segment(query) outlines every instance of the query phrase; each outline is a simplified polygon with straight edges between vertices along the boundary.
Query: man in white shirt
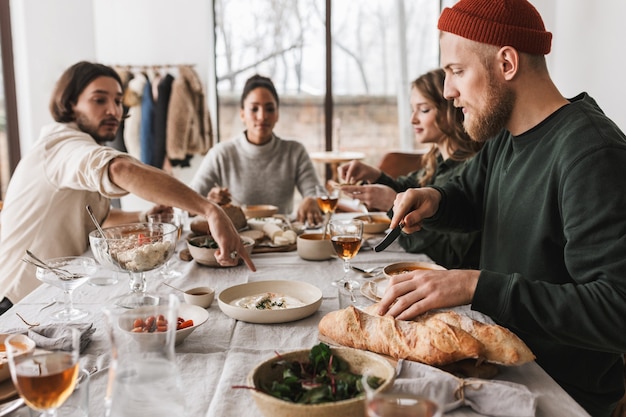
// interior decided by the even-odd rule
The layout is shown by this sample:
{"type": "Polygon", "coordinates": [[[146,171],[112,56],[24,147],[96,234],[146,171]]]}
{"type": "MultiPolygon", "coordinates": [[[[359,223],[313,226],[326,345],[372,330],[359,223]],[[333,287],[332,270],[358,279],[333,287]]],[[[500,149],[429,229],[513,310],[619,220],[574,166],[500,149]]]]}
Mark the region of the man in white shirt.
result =
{"type": "Polygon", "coordinates": [[[118,74],[111,67],[87,62],[79,62],[66,70],[57,83],[50,104],[51,113],[56,122],[43,128],[40,138],[32,149],[22,158],[11,179],[0,216],[0,314],[29,293],[39,285],[34,268],[21,261],[27,248],[43,259],[64,256],[81,255],[87,250],[88,234],[95,228],[84,206],[89,205],[100,222],[107,226],[145,220],[145,214],[111,209],[110,200],[130,193],[157,204],[151,211],[156,212],[175,206],[194,214],[206,216],[210,231],[221,249],[215,256],[221,265],[234,265],[242,258],[251,270],[255,269],[232,223],[223,210],[165,172],[141,163],[133,157],[102,145],[114,138],[123,115],[122,102],[122,83],[118,74]]]}

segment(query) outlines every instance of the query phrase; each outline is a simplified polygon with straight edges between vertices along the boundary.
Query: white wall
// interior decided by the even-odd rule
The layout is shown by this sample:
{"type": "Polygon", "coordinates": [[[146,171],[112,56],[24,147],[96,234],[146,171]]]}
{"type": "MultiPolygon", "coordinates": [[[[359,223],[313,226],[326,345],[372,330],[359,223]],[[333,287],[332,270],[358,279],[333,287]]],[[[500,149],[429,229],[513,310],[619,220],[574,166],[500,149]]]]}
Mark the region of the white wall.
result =
{"type": "Polygon", "coordinates": [[[626,111],[624,111],[623,99],[626,95],[626,82],[622,81],[622,73],[626,65],[626,56],[623,41],[622,29],[626,12],[626,3],[622,0],[531,0],[543,16],[547,29],[553,33],[552,52],[547,56],[551,74],[557,86],[566,97],[572,97],[584,91],[589,93],[598,103],[607,115],[612,118],[621,129],[626,131],[626,111]]]}
{"type": "Polygon", "coordinates": [[[26,152],[37,139],[42,126],[52,121],[48,108],[49,99],[56,80],[68,66],[80,60],[95,60],[92,2],[82,0],[60,0],[48,1],[26,0],[12,0],[10,4],[14,46],[14,54],[18,112],[18,120],[22,154],[26,152]]]}

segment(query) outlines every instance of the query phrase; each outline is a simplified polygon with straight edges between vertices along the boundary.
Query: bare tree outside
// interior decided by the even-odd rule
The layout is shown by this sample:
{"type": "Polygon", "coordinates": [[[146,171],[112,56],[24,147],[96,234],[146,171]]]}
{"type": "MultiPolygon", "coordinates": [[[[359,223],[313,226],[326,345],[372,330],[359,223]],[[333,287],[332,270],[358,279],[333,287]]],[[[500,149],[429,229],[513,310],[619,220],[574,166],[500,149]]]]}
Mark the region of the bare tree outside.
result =
{"type": "MultiPolygon", "coordinates": [[[[372,162],[384,152],[399,147],[398,111],[397,96],[399,88],[409,88],[412,78],[438,66],[438,42],[436,26],[440,1],[436,0],[334,0],[332,4],[333,66],[334,124],[341,129],[341,141],[334,142],[344,150],[364,151],[372,162]],[[398,43],[396,3],[404,1],[407,51],[398,51],[398,43]],[[402,64],[411,79],[401,80],[398,69],[402,64]]],[[[325,93],[325,0],[216,0],[216,67],[220,112],[220,141],[229,140],[244,128],[239,120],[239,96],[246,79],[256,73],[272,78],[281,96],[281,117],[275,131],[282,137],[300,139],[310,151],[323,150],[324,142],[323,98],[325,93]]]]}

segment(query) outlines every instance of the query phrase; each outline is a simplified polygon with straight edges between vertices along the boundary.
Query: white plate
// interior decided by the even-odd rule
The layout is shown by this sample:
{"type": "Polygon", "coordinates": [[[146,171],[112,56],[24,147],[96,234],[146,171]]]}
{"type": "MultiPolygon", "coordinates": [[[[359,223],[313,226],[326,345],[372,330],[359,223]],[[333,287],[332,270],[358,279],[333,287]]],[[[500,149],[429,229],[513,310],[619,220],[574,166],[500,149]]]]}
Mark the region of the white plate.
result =
{"type": "Polygon", "coordinates": [[[379,302],[383,296],[388,286],[389,274],[399,271],[420,270],[443,270],[447,269],[437,264],[426,262],[398,262],[384,266],[383,273],[385,276],[366,281],[361,287],[361,293],[367,298],[375,302],[379,302]]]}
{"type": "Polygon", "coordinates": [[[241,321],[264,324],[289,322],[301,319],[309,316],[318,310],[322,301],[322,290],[310,284],[297,281],[273,280],[254,282],[238,285],[223,290],[218,297],[218,303],[221,310],[230,317],[241,321]],[[253,310],[240,307],[230,304],[234,301],[243,297],[261,294],[266,292],[271,292],[293,297],[303,302],[304,306],[279,310],[253,310]]]}
{"type": "MultiPolygon", "coordinates": [[[[179,307],[178,316],[186,320],[193,320],[194,325],[177,331],[175,335],[175,345],[179,345],[187,337],[198,327],[206,322],[209,315],[207,310],[199,306],[182,303],[179,307]]],[[[151,307],[139,307],[128,312],[128,314],[124,313],[120,318],[119,324],[121,328],[130,332],[132,325],[133,317],[136,317],[137,310],[142,309],[146,310],[146,315],[153,311],[151,307]]],[[[155,333],[132,333],[137,340],[152,344],[157,342],[160,338],[164,337],[165,333],[153,332],[155,333]]]]}
{"type": "Polygon", "coordinates": [[[361,293],[367,298],[375,302],[379,302],[384,294],[385,291],[388,285],[388,278],[384,277],[380,277],[378,278],[372,279],[365,282],[361,287],[361,293]]]}
{"type": "Polygon", "coordinates": [[[247,221],[249,227],[253,230],[258,230],[263,231],[264,224],[274,224],[277,226],[282,227],[284,223],[283,219],[276,217],[258,217],[254,218],[249,218],[247,221]]]}

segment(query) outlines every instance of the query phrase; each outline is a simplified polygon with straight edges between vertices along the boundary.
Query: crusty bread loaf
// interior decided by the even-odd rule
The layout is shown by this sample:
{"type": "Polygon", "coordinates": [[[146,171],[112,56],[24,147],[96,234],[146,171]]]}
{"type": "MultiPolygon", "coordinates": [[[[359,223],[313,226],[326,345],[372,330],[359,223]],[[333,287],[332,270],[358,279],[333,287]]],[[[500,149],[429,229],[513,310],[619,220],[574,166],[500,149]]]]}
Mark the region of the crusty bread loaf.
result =
{"type": "Polygon", "coordinates": [[[321,334],[342,345],[385,354],[397,359],[407,359],[438,366],[452,363],[463,359],[476,358],[501,365],[518,365],[534,360],[534,356],[527,346],[514,334],[501,326],[484,324],[450,311],[424,314],[413,321],[396,320],[392,317],[375,315],[376,306],[371,306],[368,310],[372,314],[350,307],[327,314],[319,323],[319,330],[321,334]]]}
{"type": "Polygon", "coordinates": [[[486,324],[461,315],[451,311],[430,313],[424,315],[429,318],[435,318],[445,322],[450,325],[460,328],[467,332],[482,343],[485,347],[484,354],[485,360],[492,363],[503,365],[517,365],[532,361],[536,358],[531,351],[519,337],[504,327],[497,325],[486,324]]]}
{"type": "Polygon", "coordinates": [[[342,345],[388,355],[397,359],[408,359],[432,365],[442,365],[468,358],[479,358],[483,352],[483,346],[479,341],[461,329],[434,318],[417,322],[396,320],[387,316],[373,316],[351,306],[345,309],[332,312],[323,317],[319,324],[319,331],[323,335],[342,345]]]}
{"type": "MultiPolygon", "coordinates": [[[[221,207],[233,223],[236,229],[239,230],[245,228],[247,225],[247,221],[244,214],[242,209],[240,207],[228,204],[221,207]]],[[[190,224],[190,228],[193,233],[197,235],[205,235],[209,234],[208,224],[206,219],[202,216],[197,216],[190,224]]]]}

